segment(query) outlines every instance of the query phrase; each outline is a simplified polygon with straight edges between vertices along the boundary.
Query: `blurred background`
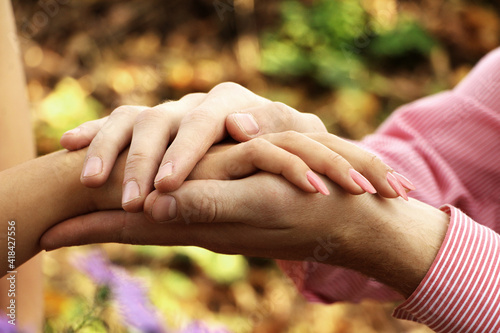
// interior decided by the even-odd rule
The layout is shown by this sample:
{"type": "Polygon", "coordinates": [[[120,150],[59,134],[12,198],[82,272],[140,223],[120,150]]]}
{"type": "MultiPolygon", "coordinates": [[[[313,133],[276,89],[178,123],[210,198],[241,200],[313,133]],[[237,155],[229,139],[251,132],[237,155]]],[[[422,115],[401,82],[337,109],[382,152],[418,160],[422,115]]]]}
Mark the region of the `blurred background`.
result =
{"type": "MultiPolygon", "coordinates": [[[[208,0],[44,0],[40,1],[18,0],[13,2],[31,102],[39,155],[60,149],[59,138],[66,131],[85,121],[102,117],[121,104],[155,105],[166,100],[175,100],[190,92],[206,92],[222,81],[234,81],[265,97],[285,103],[301,111],[317,113],[332,133],[355,139],[372,132],[397,107],[421,97],[454,87],[482,56],[500,44],[500,3],[491,1],[439,0],[404,1],[388,0],[304,0],[300,1],[208,0]]],[[[306,303],[269,260],[218,255],[196,248],[164,248],[105,245],[105,253],[115,265],[122,267],[146,284],[151,302],[169,327],[178,328],[189,320],[221,324],[234,332],[430,332],[424,326],[392,319],[391,314],[394,304],[381,304],[368,300],[358,304],[319,305],[306,303]]],[[[87,248],[67,249],[48,254],[45,262],[46,332],[133,332],[113,311],[112,302],[96,303],[100,291],[89,277],[70,263],[76,252],[88,252],[87,248]]]]}

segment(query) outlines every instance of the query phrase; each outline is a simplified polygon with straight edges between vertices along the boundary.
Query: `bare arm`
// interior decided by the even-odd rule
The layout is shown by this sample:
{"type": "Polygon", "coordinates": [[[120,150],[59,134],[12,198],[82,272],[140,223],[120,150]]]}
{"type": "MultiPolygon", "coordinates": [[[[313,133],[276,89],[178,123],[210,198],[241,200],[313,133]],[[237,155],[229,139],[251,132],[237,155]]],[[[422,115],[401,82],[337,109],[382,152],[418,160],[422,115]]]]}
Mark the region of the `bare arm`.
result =
{"type": "MultiPolygon", "coordinates": [[[[15,221],[15,267],[19,266],[40,251],[39,238],[46,230],[58,222],[74,216],[100,209],[120,208],[121,186],[112,187],[113,179],[105,187],[98,189],[90,189],[83,186],[80,182],[81,165],[85,156],[85,151],[68,152],[60,151],[55,153],[30,161],[0,173],[0,225],[1,229],[0,248],[6,249],[8,240],[7,232],[10,221],[15,221]],[[113,201],[118,204],[113,206],[113,201]],[[119,191],[113,191],[114,187],[119,191]]],[[[2,275],[8,270],[7,251],[0,251],[2,275]]]]}

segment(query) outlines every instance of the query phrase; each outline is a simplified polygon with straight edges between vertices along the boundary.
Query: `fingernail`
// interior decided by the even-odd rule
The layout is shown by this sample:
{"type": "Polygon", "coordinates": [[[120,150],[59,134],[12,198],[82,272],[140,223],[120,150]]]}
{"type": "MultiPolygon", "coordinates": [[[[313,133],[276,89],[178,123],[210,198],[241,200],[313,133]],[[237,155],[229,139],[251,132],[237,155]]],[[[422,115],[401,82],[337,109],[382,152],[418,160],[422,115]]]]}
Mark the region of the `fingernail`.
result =
{"type": "Polygon", "coordinates": [[[173,173],[173,163],[169,161],[170,162],[168,162],[162,166],[160,168],[154,182],[156,183],[160,181],[166,177],[172,175],[173,173]]]}
{"type": "Polygon", "coordinates": [[[402,186],[396,178],[391,172],[388,172],[387,175],[387,180],[391,186],[396,192],[399,195],[404,199],[408,201],[408,198],[406,192],[402,186]]]}
{"type": "Polygon", "coordinates": [[[166,222],[176,217],[177,213],[176,201],[175,198],[169,195],[162,195],[157,198],[153,205],[152,211],[151,213],[154,220],[158,222],[166,222]]]}
{"type": "Polygon", "coordinates": [[[238,126],[248,135],[254,135],[258,133],[260,129],[255,119],[251,114],[245,113],[234,113],[234,118],[238,126]]]}
{"type": "Polygon", "coordinates": [[[103,165],[102,161],[100,157],[95,156],[88,159],[84,170],[83,177],[89,177],[97,175],[101,173],[102,171],[103,165]]]}
{"type": "Polygon", "coordinates": [[[319,192],[324,195],[329,195],[330,193],[324,182],[321,179],[321,178],[311,171],[306,171],[306,176],[308,180],[318,191],[319,192]]]}
{"type": "Polygon", "coordinates": [[[122,204],[125,204],[139,197],[140,197],[140,189],[136,181],[132,180],[128,182],[127,182],[124,189],[122,201],[122,204]]]}
{"type": "Polygon", "coordinates": [[[412,191],[416,189],[416,188],[412,182],[402,175],[398,173],[393,171],[392,173],[395,177],[401,184],[403,186],[409,190],[412,191]]]}
{"type": "Polygon", "coordinates": [[[373,194],[377,193],[376,189],[373,186],[364,176],[355,170],[351,168],[350,170],[349,168],[349,173],[352,179],[365,191],[371,194],[373,194]]]}
{"type": "Polygon", "coordinates": [[[66,131],[63,135],[70,134],[75,135],[77,134],[82,130],[78,127],[75,128],[71,130],[66,131]]]}

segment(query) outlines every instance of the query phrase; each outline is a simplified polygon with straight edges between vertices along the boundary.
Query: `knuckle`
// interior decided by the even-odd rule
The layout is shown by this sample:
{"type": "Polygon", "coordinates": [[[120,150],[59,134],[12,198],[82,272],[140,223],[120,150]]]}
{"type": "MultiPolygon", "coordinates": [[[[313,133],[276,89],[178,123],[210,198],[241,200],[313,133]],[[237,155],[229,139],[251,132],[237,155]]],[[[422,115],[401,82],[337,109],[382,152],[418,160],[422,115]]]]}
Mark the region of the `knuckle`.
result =
{"type": "Polygon", "coordinates": [[[137,115],[134,121],[134,125],[137,126],[143,126],[158,122],[162,117],[162,111],[157,108],[151,108],[144,111],[146,111],[147,112],[142,112],[137,115]]]}
{"type": "Polygon", "coordinates": [[[123,117],[127,117],[134,116],[138,113],[138,109],[136,106],[126,105],[122,105],[113,110],[111,114],[110,113],[110,118],[123,117]]]}
{"type": "Polygon", "coordinates": [[[218,209],[218,203],[214,196],[210,192],[207,187],[207,190],[200,193],[196,196],[192,202],[183,209],[181,214],[184,220],[188,223],[193,222],[206,223],[210,223],[216,221],[218,209]]]}
{"type": "Polygon", "coordinates": [[[301,159],[297,156],[292,154],[287,154],[282,164],[282,173],[285,174],[292,173],[295,169],[295,167],[303,163],[301,159]]]}
{"type": "Polygon", "coordinates": [[[200,109],[198,108],[189,113],[184,116],[181,123],[184,124],[202,123],[213,122],[214,116],[213,111],[212,111],[205,109],[200,109]]]}
{"type": "Polygon", "coordinates": [[[221,180],[231,180],[234,174],[237,177],[243,174],[244,174],[245,166],[237,161],[233,160],[230,160],[227,165],[225,169],[225,178],[221,178],[221,180]]]}
{"type": "Polygon", "coordinates": [[[174,105],[179,102],[176,101],[167,101],[163,103],[155,106],[151,108],[147,109],[149,113],[150,112],[155,111],[161,113],[166,112],[170,112],[174,110],[174,105]]]}
{"type": "Polygon", "coordinates": [[[381,159],[376,155],[372,153],[368,153],[368,159],[369,163],[368,163],[371,167],[382,163],[381,159]]]}
{"type": "Polygon", "coordinates": [[[258,137],[250,140],[242,144],[245,150],[245,155],[252,160],[256,158],[263,147],[265,145],[269,142],[268,141],[264,139],[258,137]]]}
{"type": "Polygon", "coordinates": [[[142,165],[146,164],[150,164],[153,159],[152,158],[152,157],[145,153],[139,151],[137,152],[130,152],[128,156],[126,165],[125,170],[125,172],[127,172],[139,169],[142,165]]]}
{"type": "Polygon", "coordinates": [[[275,111],[276,112],[285,114],[290,115],[294,112],[292,112],[293,109],[287,105],[281,102],[279,102],[273,101],[275,102],[271,102],[272,106],[275,111]]]}
{"type": "Polygon", "coordinates": [[[106,135],[106,130],[107,129],[103,128],[99,130],[99,131],[95,136],[90,146],[89,150],[100,146],[97,144],[99,141],[103,141],[106,135]]]}
{"type": "Polygon", "coordinates": [[[273,111],[273,124],[275,128],[285,128],[289,129],[294,127],[296,112],[299,113],[293,109],[285,104],[280,102],[271,102],[271,108],[273,111]]]}
{"type": "Polygon", "coordinates": [[[89,147],[89,151],[96,152],[103,152],[109,149],[114,149],[111,147],[118,147],[120,144],[120,138],[114,134],[113,128],[108,127],[102,127],[99,131],[95,136],[92,141],[89,147]]]}
{"type": "Polygon", "coordinates": [[[363,171],[376,170],[390,171],[391,170],[381,159],[381,158],[374,154],[369,152],[365,152],[366,156],[364,160],[365,160],[363,171]]]}
{"type": "Polygon", "coordinates": [[[210,92],[210,94],[212,93],[227,92],[231,92],[237,90],[242,90],[243,88],[242,86],[236,83],[227,81],[229,82],[223,82],[216,85],[210,92]]]}
{"type": "Polygon", "coordinates": [[[335,165],[346,162],[344,158],[340,155],[332,151],[330,151],[326,157],[329,165],[335,165]]]}
{"type": "Polygon", "coordinates": [[[298,138],[302,136],[300,133],[299,133],[295,131],[291,130],[287,130],[279,134],[283,136],[284,140],[289,141],[300,139],[298,138]]]}
{"type": "Polygon", "coordinates": [[[302,116],[304,119],[304,124],[306,124],[308,132],[310,130],[315,132],[318,131],[326,131],[326,127],[325,126],[321,120],[317,115],[310,113],[303,113],[302,116]]]}
{"type": "Polygon", "coordinates": [[[191,93],[186,95],[182,97],[179,101],[185,101],[198,100],[203,98],[206,97],[207,94],[205,93],[198,92],[196,93],[191,93]]]}

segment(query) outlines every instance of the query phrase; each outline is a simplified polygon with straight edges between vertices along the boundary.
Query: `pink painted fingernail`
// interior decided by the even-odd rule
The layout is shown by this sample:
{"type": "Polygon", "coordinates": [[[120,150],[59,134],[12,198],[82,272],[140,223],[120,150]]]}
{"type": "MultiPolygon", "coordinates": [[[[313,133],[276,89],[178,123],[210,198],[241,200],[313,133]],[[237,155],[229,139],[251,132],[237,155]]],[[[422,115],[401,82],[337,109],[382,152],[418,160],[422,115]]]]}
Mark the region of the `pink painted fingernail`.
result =
{"type": "Polygon", "coordinates": [[[63,135],[71,134],[74,135],[78,134],[81,130],[79,127],[77,127],[71,130],[66,131],[63,135]]]}
{"type": "Polygon", "coordinates": [[[88,158],[87,163],[86,163],[83,175],[84,178],[93,176],[97,175],[101,173],[103,168],[103,164],[101,158],[96,156],[88,158]]]}
{"type": "Polygon", "coordinates": [[[416,188],[412,182],[402,175],[398,173],[393,171],[392,173],[401,184],[403,186],[409,190],[412,191],[416,189],[416,188]]]}
{"type": "Polygon", "coordinates": [[[308,180],[313,186],[319,192],[324,195],[329,195],[330,193],[324,182],[321,179],[321,178],[311,171],[307,171],[306,174],[308,180]]]}
{"type": "Polygon", "coordinates": [[[175,198],[169,195],[162,195],[157,198],[153,205],[151,213],[154,220],[158,222],[166,222],[175,218],[177,214],[177,207],[175,198]]]}
{"type": "Polygon", "coordinates": [[[255,119],[251,114],[245,113],[234,113],[234,118],[238,126],[248,135],[254,135],[258,133],[260,129],[258,124],[255,119]]]}
{"type": "Polygon", "coordinates": [[[125,186],[123,194],[122,203],[123,205],[139,197],[140,197],[140,190],[138,185],[136,181],[134,180],[130,180],[132,181],[127,182],[125,186]]]}
{"type": "Polygon", "coordinates": [[[156,183],[169,176],[173,174],[173,163],[169,161],[170,162],[168,162],[162,166],[160,168],[154,182],[156,183]]]}
{"type": "Polygon", "coordinates": [[[376,189],[373,186],[364,176],[355,170],[351,168],[350,170],[349,168],[349,173],[352,179],[365,191],[371,194],[373,194],[377,193],[376,189]]]}
{"type": "Polygon", "coordinates": [[[406,192],[403,187],[396,178],[391,172],[388,172],[387,175],[387,180],[391,186],[396,192],[397,194],[407,201],[408,201],[408,198],[406,192]]]}

